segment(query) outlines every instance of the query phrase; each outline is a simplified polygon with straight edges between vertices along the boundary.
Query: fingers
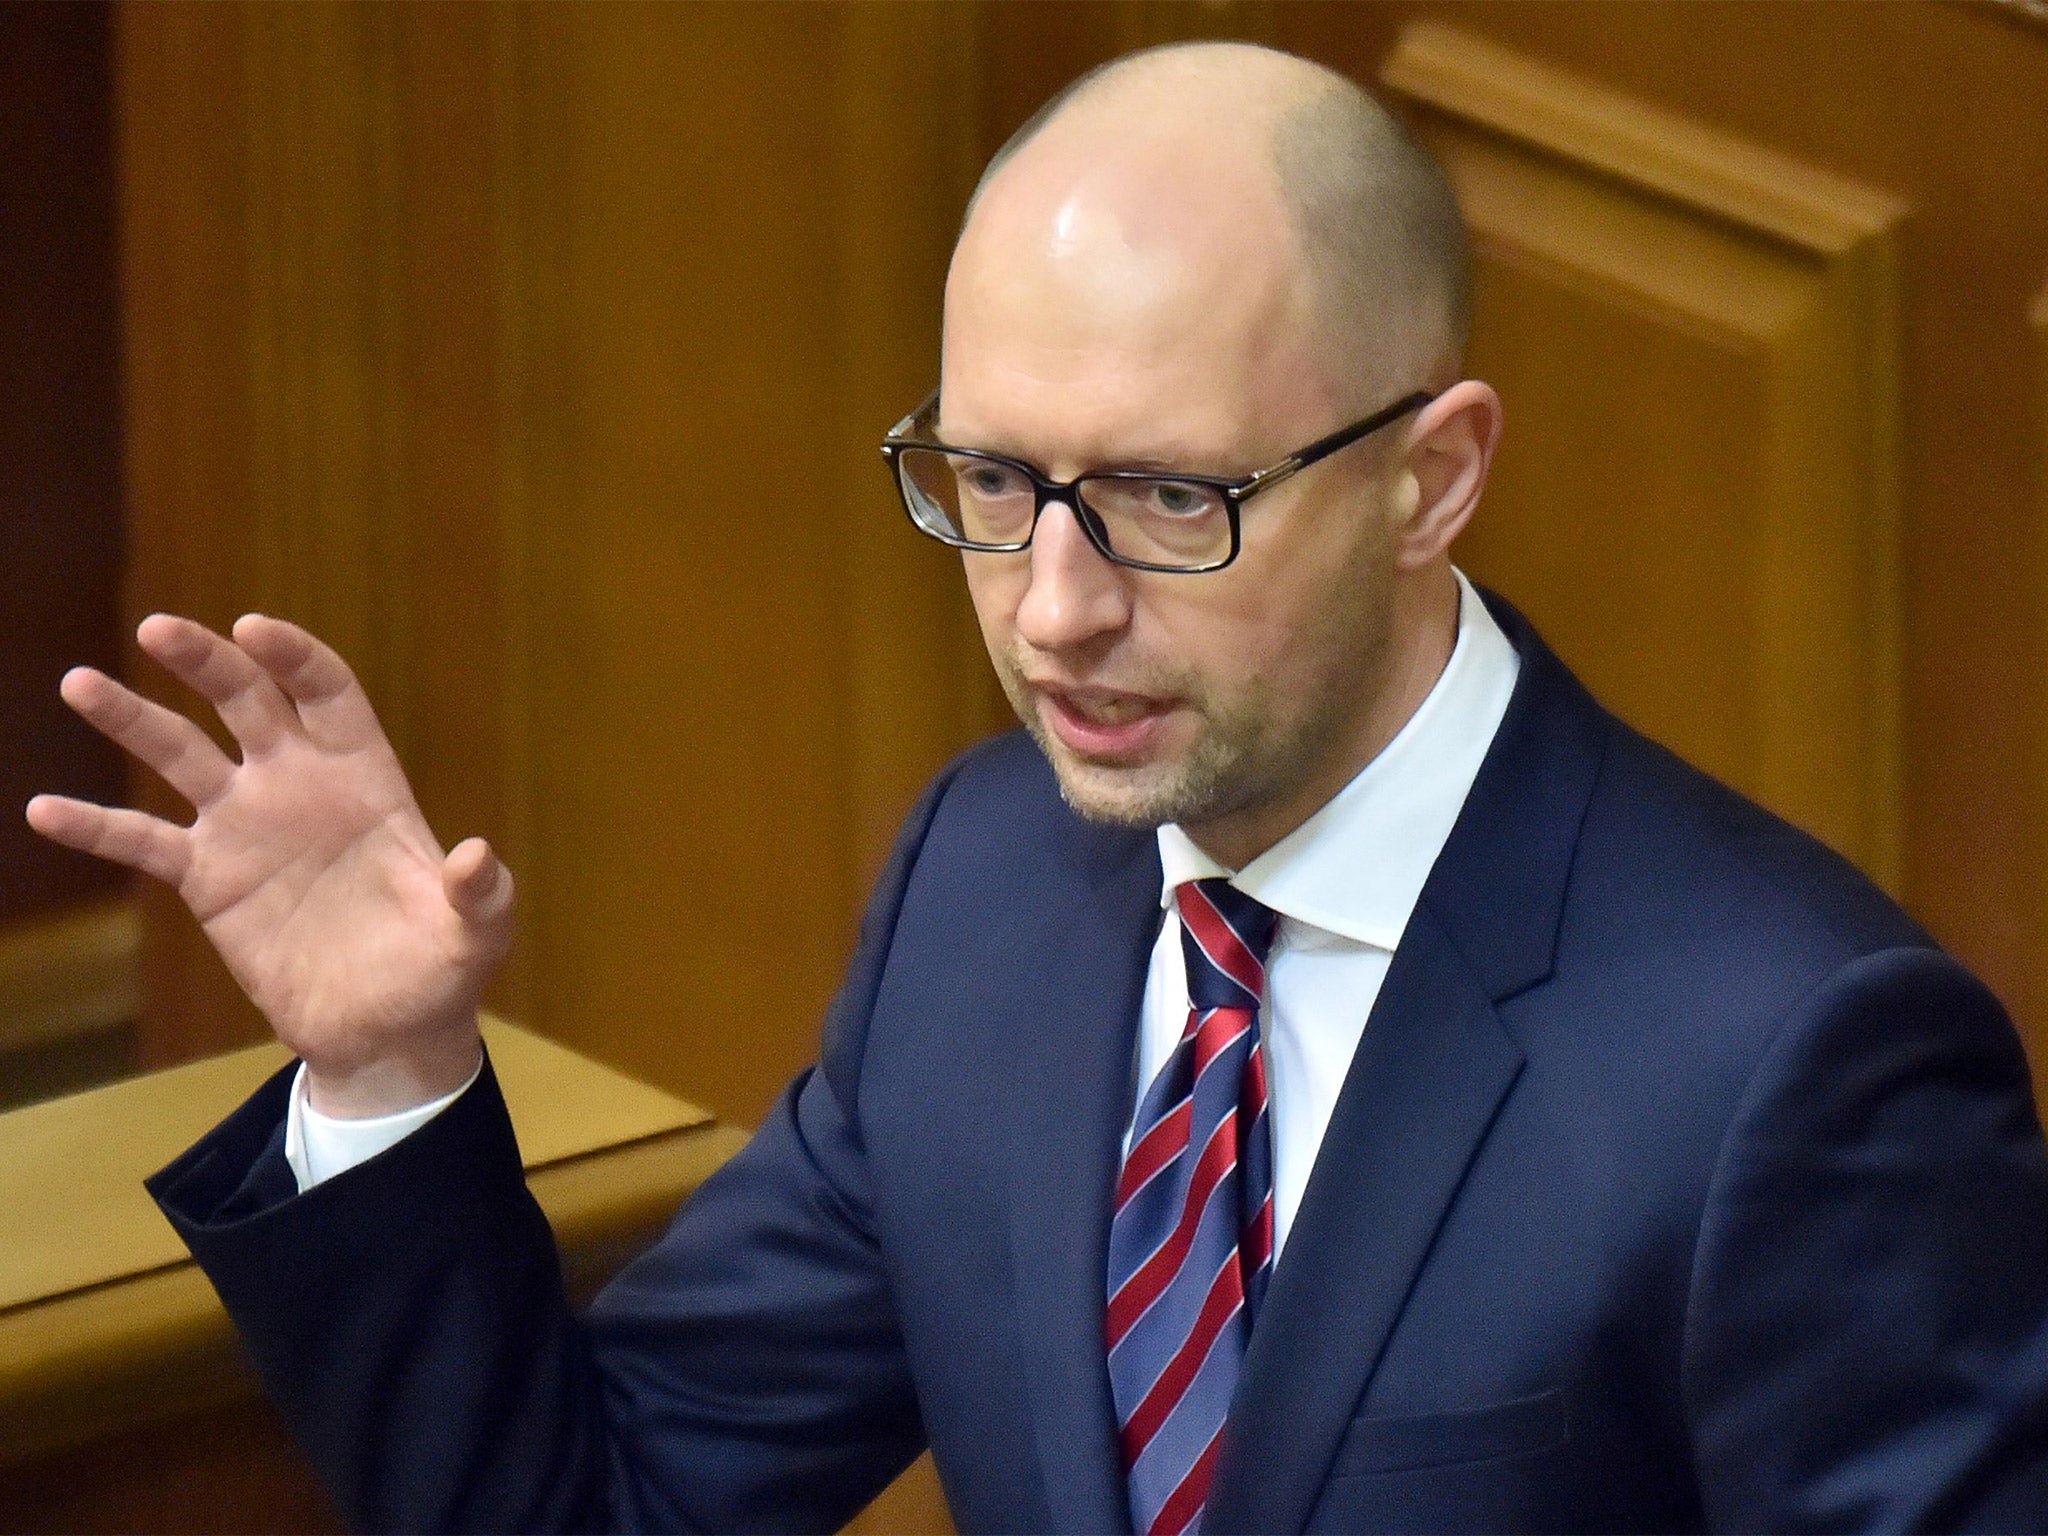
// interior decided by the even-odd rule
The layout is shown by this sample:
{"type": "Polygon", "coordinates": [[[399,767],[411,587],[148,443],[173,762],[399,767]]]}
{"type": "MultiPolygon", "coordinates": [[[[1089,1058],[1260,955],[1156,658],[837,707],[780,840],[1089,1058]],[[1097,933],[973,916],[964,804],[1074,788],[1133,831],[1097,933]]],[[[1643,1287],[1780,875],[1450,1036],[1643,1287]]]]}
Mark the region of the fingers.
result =
{"type": "Polygon", "coordinates": [[[175,888],[181,883],[189,863],[189,835],[186,830],[136,810],[107,808],[62,796],[38,795],[29,802],[26,814],[30,827],[53,841],[143,872],[175,888]]]}
{"type": "Polygon", "coordinates": [[[268,673],[240,648],[198,624],[176,616],[156,613],[143,621],[136,634],[143,650],[210,701],[246,753],[263,753],[298,723],[291,706],[268,673]]]}
{"type": "Polygon", "coordinates": [[[90,725],[156,771],[173,789],[196,806],[204,806],[228,783],[235,765],[198,726],[186,718],[145,699],[95,669],[80,667],[66,673],[59,690],[66,703],[90,725]]]}
{"type": "Polygon", "coordinates": [[[239,619],[232,630],[236,644],[259,664],[295,706],[307,733],[318,743],[339,750],[350,750],[383,742],[383,732],[365,692],[338,653],[300,626],[263,615],[251,614],[239,619]]]}
{"type": "Polygon", "coordinates": [[[470,927],[491,930],[508,930],[514,892],[514,879],[483,838],[470,838],[461,843],[447,855],[443,865],[444,890],[451,906],[470,927]]]}

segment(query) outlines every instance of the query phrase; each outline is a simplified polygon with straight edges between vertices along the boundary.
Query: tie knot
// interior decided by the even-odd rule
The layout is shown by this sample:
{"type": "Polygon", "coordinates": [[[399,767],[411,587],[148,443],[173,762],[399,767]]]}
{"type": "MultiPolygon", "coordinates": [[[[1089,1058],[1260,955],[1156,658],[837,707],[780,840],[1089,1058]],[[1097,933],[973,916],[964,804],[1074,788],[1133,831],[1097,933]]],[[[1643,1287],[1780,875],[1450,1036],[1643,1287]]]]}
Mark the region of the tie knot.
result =
{"type": "Polygon", "coordinates": [[[1195,1009],[1230,1007],[1256,1009],[1263,991],[1266,959],[1277,925],[1277,914],[1219,877],[1186,882],[1176,887],[1190,1000],[1195,1009]]]}

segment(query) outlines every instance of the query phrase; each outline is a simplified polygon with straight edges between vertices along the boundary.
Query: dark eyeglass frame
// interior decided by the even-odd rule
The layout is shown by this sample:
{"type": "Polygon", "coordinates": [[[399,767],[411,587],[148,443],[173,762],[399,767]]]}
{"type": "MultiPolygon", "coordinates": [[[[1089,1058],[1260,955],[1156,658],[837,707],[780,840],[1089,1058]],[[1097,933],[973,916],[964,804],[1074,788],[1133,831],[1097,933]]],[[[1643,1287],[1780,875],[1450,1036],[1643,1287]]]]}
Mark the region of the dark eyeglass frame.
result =
{"type": "Polygon", "coordinates": [[[1052,481],[1030,463],[1001,454],[908,436],[912,428],[932,407],[940,395],[937,388],[890,430],[880,447],[908,516],[917,530],[953,547],[980,552],[1013,553],[1028,549],[1046,507],[1056,501],[1068,506],[1095,549],[1109,562],[1128,568],[1174,574],[1196,574],[1222,569],[1233,562],[1241,550],[1241,508],[1245,501],[1433,401],[1437,394],[1419,390],[1286,456],[1274,464],[1240,478],[1141,470],[1093,470],[1066,482],[1052,481]],[[1229,551],[1210,563],[1192,566],[1157,564],[1118,554],[1110,545],[1107,530],[1078,490],[1088,481],[1173,481],[1211,489],[1222,496],[1229,529],[1229,551]],[[917,516],[898,456],[909,448],[997,463],[1023,474],[1034,487],[1035,505],[1031,526],[1022,540],[996,543],[976,541],[936,531],[917,516]]]}

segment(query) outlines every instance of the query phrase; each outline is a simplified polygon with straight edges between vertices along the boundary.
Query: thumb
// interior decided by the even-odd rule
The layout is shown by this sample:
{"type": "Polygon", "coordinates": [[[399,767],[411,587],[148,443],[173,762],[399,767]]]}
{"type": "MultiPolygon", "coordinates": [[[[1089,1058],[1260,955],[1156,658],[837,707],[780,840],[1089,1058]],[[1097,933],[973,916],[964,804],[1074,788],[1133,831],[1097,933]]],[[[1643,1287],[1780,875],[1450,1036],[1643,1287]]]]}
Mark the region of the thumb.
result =
{"type": "Polygon", "coordinates": [[[483,838],[470,838],[457,845],[445,858],[442,873],[446,899],[468,928],[488,930],[508,928],[514,897],[514,879],[483,838]]]}

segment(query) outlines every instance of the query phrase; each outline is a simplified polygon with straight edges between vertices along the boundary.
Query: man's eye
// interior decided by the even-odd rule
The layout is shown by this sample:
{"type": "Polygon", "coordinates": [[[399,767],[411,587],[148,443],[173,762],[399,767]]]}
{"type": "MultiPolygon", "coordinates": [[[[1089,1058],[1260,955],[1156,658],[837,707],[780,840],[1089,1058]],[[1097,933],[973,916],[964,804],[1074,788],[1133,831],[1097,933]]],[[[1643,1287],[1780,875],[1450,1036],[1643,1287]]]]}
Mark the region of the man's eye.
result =
{"type": "Polygon", "coordinates": [[[1156,510],[1177,517],[1195,515],[1207,510],[1211,499],[1205,488],[1177,482],[1155,482],[1150,500],[1156,510]]]}
{"type": "Polygon", "coordinates": [[[1013,471],[996,465],[970,465],[958,471],[959,482],[966,493],[985,499],[1017,494],[1022,486],[1022,478],[1013,471]]]}

